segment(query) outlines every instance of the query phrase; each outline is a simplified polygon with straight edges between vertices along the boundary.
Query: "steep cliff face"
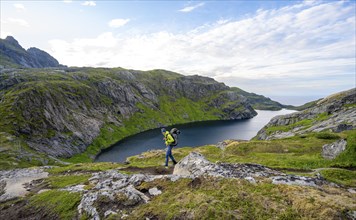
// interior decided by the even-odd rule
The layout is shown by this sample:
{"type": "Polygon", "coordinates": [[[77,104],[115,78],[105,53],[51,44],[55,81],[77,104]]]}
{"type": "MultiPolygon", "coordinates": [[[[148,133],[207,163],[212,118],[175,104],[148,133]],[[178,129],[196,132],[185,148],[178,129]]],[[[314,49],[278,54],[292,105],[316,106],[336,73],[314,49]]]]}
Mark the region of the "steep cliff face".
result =
{"type": "Polygon", "coordinates": [[[0,66],[4,68],[21,67],[35,68],[52,67],[57,67],[61,66],[58,61],[46,52],[36,48],[30,48],[26,50],[21,46],[15,38],[9,36],[4,39],[0,39],[0,66]]]}
{"type": "Polygon", "coordinates": [[[256,139],[265,140],[281,138],[313,132],[320,132],[325,131],[340,132],[346,130],[351,130],[356,128],[356,89],[352,89],[350,90],[331,95],[317,102],[316,105],[303,111],[281,116],[276,116],[262,129],[257,134],[256,139]]]}
{"type": "Polygon", "coordinates": [[[127,136],[149,129],[172,124],[206,120],[229,120],[251,118],[257,114],[250,105],[247,99],[223,84],[206,77],[194,76],[185,76],[167,71],[159,70],[145,72],[121,69],[89,68],[65,68],[63,69],[48,69],[36,70],[28,69],[3,71],[0,76],[0,115],[2,119],[0,123],[3,134],[9,134],[24,141],[32,150],[56,157],[69,157],[82,152],[90,150],[90,156],[94,156],[100,149],[106,147],[127,136]]]}

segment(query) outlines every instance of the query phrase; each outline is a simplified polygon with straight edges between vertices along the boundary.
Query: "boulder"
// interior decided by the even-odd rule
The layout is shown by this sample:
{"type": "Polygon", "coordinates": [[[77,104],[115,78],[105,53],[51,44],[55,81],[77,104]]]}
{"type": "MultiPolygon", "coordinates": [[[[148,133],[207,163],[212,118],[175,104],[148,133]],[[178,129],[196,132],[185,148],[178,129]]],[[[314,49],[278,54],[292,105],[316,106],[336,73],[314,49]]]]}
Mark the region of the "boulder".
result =
{"type": "Polygon", "coordinates": [[[274,175],[283,175],[283,173],[271,169],[261,165],[255,164],[240,164],[218,163],[212,163],[207,160],[204,156],[196,152],[192,152],[187,156],[177,163],[172,174],[176,175],[193,176],[193,177],[202,176],[206,175],[216,177],[238,178],[255,177],[266,177],[274,175]]]}
{"type": "Polygon", "coordinates": [[[322,148],[322,152],[321,153],[323,158],[331,160],[334,159],[341,153],[345,150],[347,145],[347,141],[343,139],[342,139],[333,143],[324,145],[322,148]]]}

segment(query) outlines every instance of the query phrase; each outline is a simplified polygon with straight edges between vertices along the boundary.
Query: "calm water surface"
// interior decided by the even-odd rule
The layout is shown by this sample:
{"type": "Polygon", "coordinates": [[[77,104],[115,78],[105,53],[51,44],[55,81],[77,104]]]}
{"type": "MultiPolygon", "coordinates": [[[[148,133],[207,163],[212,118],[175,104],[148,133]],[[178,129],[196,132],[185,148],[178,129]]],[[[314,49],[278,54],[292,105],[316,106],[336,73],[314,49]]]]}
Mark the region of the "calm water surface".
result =
{"type": "MultiPolygon", "coordinates": [[[[193,147],[211,144],[216,144],[217,142],[229,139],[241,139],[248,140],[255,136],[260,129],[270,121],[270,119],[277,115],[282,115],[291,113],[296,111],[283,109],[279,111],[265,111],[257,110],[258,115],[251,119],[238,120],[234,121],[221,121],[199,122],[175,126],[182,132],[179,136],[179,143],[177,147],[187,147],[185,146],[193,147]]],[[[152,149],[166,149],[162,139],[163,137],[159,129],[153,129],[127,138],[117,143],[110,148],[104,151],[96,158],[95,162],[124,162],[127,157],[139,154],[152,149]]]]}

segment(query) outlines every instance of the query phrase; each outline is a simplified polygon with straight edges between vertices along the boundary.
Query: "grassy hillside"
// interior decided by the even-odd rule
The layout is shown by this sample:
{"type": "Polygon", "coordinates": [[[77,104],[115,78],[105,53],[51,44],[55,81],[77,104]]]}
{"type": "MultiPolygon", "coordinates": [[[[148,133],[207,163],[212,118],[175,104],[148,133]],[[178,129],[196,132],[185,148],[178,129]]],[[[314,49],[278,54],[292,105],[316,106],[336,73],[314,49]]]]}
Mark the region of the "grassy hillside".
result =
{"type": "MultiPolygon", "coordinates": [[[[269,141],[250,141],[246,142],[230,141],[225,141],[227,145],[225,151],[212,145],[195,148],[174,148],[173,153],[176,159],[181,159],[193,151],[199,152],[213,162],[254,163],[262,164],[286,173],[314,177],[318,175],[327,180],[340,185],[340,187],[325,186],[321,187],[315,187],[272,184],[269,179],[257,178],[258,183],[251,183],[244,179],[215,178],[215,177],[183,178],[173,182],[167,179],[159,179],[137,185],[135,189],[147,194],[148,190],[156,187],[163,193],[150,199],[148,203],[137,204],[129,203],[130,200],[120,193],[116,194],[117,202],[113,204],[108,197],[99,197],[94,204],[103,219],[119,219],[123,217],[130,219],[143,219],[147,218],[164,219],[214,219],[218,218],[229,219],[239,218],[244,219],[332,219],[337,218],[346,219],[350,217],[349,213],[356,207],[354,195],[346,190],[350,187],[356,187],[356,159],[356,131],[352,130],[326,137],[312,133],[308,135],[269,141]],[[348,143],[346,150],[334,160],[325,160],[319,155],[324,144],[333,142],[341,138],[346,139],[348,143]],[[104,211],[109,207],[117,207],[122,210],[104,218],[104,211]]],[[[81,200],[82,193],[78,192],[70,193],[61,189],[69,186],[82,185],[88,190],[93,190],[94,185],[89,181],[90,175],[100,171],[115,169],[123,173],[146,173],[150,170],[154,170],[161,174],[168,174],[171,170],[163,169],[161,164],[164,160],[164,151],[153,151],[129,158],[130,164],[104,163],[96,163],[74,164],[49,169],[50,176],[42,181],[38,187],[50,190],[40,194],[31,194],[24,198],[6,203],[0,204],[0,212],[6,217],[15,217],[19,215],[30,217],[49,216],[54,219],[79,219],[77,208],[81,200]]],[[[89,219],[85,214],[81,219],[89,219]]]]}
{"type": "Polygon", "coordinates": [[[184,76],[177,73],[162,70],[142,71],[128,70],[120,68],[61,68],[59,69],[20,69],[3,71],[0,75],[0,115],[1,119],[0,124],[0,139],[2,146],[0,155],[3,159],[0,164],[0,168],[22,167],[28,165],[46,164],[51,163],[56,159],[44,155],[65,158],[73,157],[69,161],[81,162],[91,161],[100,150],[109,146],[126,137],[143,131],[161,126],[208,120],[224,120],[250,118],[256,114],[247,101],[232,89],[207,77],[193,76],[184,76]]]}

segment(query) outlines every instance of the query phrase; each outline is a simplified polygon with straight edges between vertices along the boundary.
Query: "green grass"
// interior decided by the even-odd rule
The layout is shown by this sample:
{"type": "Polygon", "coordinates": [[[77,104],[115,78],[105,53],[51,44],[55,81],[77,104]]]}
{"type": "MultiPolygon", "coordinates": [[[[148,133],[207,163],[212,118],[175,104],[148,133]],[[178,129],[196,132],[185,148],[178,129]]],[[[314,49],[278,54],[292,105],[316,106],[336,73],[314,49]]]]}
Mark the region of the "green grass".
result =
{"type": "Polygon", "coordinates": [[[331,162],[333,167],[340,167],[355,168],[356,166],[356,130],[352,130],[350,131],[346,131],[342,133],[340,133],[347,141],[347,146],[345,150],[331,162]]]}
{"type": "MultiPolygon", "coordinates": [[[[260,184],[256,186],[250,184],[245,181],[229,179],[224,179],[218,180],[210,178],[200,178],[194,181],[189,179],[185,179],[174,182],[166,181],[156,181],[152,183],[145,183],[139,187],[143,189],[153,187],[162,188],[163,194],[154,198],[150,203],[143,205],[137,209],[131,217],[131,219],[143,219],[150,216],[160,219],[173,219],[178,216],[184,217],[191,216],[190,218],[209,219],[234,219],[238,218],[249,219],[268,219],[276,215],[284,213],[285,209],[282,205],[277,205],[280,209],[279,211],[271,209],[266,210],[262,204],[267,199],[263,196],[273,194],[275,187],[269,184],[260,184]]],[[[284,199],[278,195],[274,195],[274,201],[280,201],[284,199]]]]}
{"type": "Polygon", "coordinates": [[[61,219],[73,219],[77,218],[77,207],[80,203],[81,197],[79,193],[71,193],[66,191],[50,190],[45,192],[32,196],[29,201],[28,208],[35,209],[39,212],[45,212],[49,214],[49,216],[57,216],[61,219]]]}
{"type": "Polygon", "coordinates": [[[343,169],[328,169],[324,170],[321,170],[320,173],[326,180],[340,184],[347,186],[356,187],[356,171],[347,170],[343,169]]]}
{"type": "MultiPolygon", "coordinates": [[[[336,216],[347,207],[351,207],[351,204],[339,204],[333,200],[338,198],[337,194],[330,196],[331,201],[324,200],[325,192],[312,188],[305,188],[297,186],[279,185],[274,185],[268,182],[261,182],[255,185],[243,180],[205,177],[206,178],[189,179],[183,179],[173,182],[166,180],[154,180],[156,181],[141,184],[138,188],[140,190],[147,190],[151,188],[156,187],[164,193],[155,197],[148,203],[138,207],[134,211],[127,219],[143,219],[148,218],[163,219],[239,219],[325,219],[336,216]]],[[[353,198],[349,198],[347,202],[351,202],[353,198]]]]}
{"type": "Polygon", "coordinates": [[[46,179],[46,180],[50,185],[51,188],[64,188],[69,186],[78,185],[83,183],[87,181],[91,176],[92,175],[61,175],[59,176],[51,176],[46,179]]]}
{"type": "Polygon", "coordinates": [[[57,162],[52,159],[48,158],[46,155],[39,153],[28,147],[25,141],[17,137],[6,132],[0,132],[0,170],[5,170],[9,169],[30,167],[34,166],[51,165],[57,165],[57,162]]]}
{"type": "Polygon", "coordinates": [[[346,108],[356,108],[356,103],[352,103],[354,104],[347,104],[343,106],[346,108]]]}
{"type": "Polygon", "coordinates": [[[316,138],[321,139],[340,139],[340,136],[338,134],[327,132],[319,132],[321,133],[316,133],[314,134],[316,138]]]}
{"type": "MultiPolygon", "coordinates": [[[[321,157],[322,146],[333,142],[337,139],[321,139],[314,133],[301,137],[295,137],[266,141],[233,142],[228,145],[224,151],[214,146],[206,146],[195,148],[173,148],[173,154],[178,160],[186,156],[192,151],[196,151],[201,153],[209,160],[213,162],[248,163],[258,163],[272,168],[287,169],[308,170],[327,167],[356,167],[356,136],[356,131],[346,131],[338,135],[338,138],[342,137],[347,139],[348,143],[346,150],[333,160],[327,160],[321,157]]],[[[164,151],[156,151],[143,153],[143,159],[136,156],[128,158],[131,165],[140,167],[149,166],[160,166],[164,161],[164,151]]]]}
{"type": "Polygon", "coordinates": [[[298,127],[304,127],[304,129],[305,129],[312,126],[313,120],[309,119],[306,119],[302,120],[292,124],[279,126],[274,126],[268,127],[266,128],[266,132],[267,134],[271,134],[277,131],[281,131],[286,132],[298,127]]]}
{"type": "Polygon", "coordinates": [[[329,117],[330,119],[331,114],[330,116],[327,112],[323,112],[325,113],[318,114],[315,119],[317,121],[323,121],[328,119],[329,117]]]}

